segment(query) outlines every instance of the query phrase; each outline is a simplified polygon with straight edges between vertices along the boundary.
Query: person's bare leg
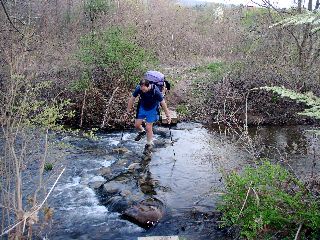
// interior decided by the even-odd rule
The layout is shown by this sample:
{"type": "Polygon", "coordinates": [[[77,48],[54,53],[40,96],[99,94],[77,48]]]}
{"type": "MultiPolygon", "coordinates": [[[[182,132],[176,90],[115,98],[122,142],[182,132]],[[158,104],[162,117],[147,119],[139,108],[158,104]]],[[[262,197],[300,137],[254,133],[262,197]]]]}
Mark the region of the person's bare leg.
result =
{"type": "Polygon", "coordinates": [[[143,129],[142,124],[143,120],[141,119],[136,119],[135,122],[135,128],[139,130],[139,132],[140,132],[144,131],[144,127],[143,129]]]}
{"type": "Polygon", "coordinates": [[[147,139],[147,144],[152,144],[153,138],[153,123],[146,123],[147,139]]]}
{"type": "Polygon", "coordinates": [[[146,134],[146,132],[142,126],[142,124],[143,120],[141,119],[136,119],[135,124],[136,129],[140,132],[138,134],[135,138],[135,141],[140,141],[142,137],[146,134]]]}

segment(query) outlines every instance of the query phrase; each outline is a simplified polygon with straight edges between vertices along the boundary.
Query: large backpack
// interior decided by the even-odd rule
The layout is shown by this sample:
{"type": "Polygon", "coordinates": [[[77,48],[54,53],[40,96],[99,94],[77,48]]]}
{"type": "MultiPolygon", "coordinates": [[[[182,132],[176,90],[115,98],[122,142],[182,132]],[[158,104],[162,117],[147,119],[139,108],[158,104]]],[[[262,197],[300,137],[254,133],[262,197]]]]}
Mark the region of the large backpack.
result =
{"type": "Polygon", "coordinates": [[[164,74],[160,73],[162,72],[154,71],[147,71],[144,75],[144,79],[146,79],[152,84],[156,85],[159,89],[162,92],[164,85],[166,86],[167,90],[170,90],[170,85],[168,81],[165,78],[164,74]]]}

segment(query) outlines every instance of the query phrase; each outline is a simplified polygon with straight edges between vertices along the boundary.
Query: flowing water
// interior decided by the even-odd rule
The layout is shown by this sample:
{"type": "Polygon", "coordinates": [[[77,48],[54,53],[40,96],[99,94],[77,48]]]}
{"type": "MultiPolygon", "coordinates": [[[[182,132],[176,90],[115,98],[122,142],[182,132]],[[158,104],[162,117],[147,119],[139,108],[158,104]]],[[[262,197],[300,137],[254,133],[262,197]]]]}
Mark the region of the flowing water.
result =
{"type": "MultiPolygon", "coordinates": [[[[150,162],[144,169],[151,181],[152,195],[163,202],[165,206],[165,212],[164,216],[157,225],[149,229],[144,229],[126,220],[120,219],[120,214],[109,210],[107,206],[102,205],[93,187],[98,182],[105,181],[100,172],[101,168],[110,166],[125,156],[142,156],[145,139],[138,142],[133,141],[136,133],[132,131],[125,131],[121,142],[122,132],[103,134],[98,134],[98,140],[94,141],[83,138],[66,137],[61,140],[72,145],[66,158],[61,160],[59,164],[64,165],[66,169],[50,197],[48,201],[49,205],[54,208],[54,213],[50,231],[45,232],[48,239],[136,239],[140,236],[178,235],[190,239],[232,239],[225,232],[217,227],[215,209],[223,190],[222,178],[220,173],[221,169],[239,169],[248,162],[250,155],[246,148],[242,148],[240,140],[235,141],[227,137],[221,136],[215,131],[209,131],[199,124],[191,123],[182,123],[171,129],[160,127],[155,127],[155,139],[156,145],[150,162]],[[130,151],[129,155],[114,154],[112,150],[117,147],[125,147],[130,151]],[[170,138],[170,130],[172,135],[173,145],[170,138]]],[[[313,133],[308,132],[306,127],[267,127],[258,129],[252,129],[252,136],[258,136],[255,141],[255,148],[260,150],[264,146],[269,146],[260,151],[260,156],[267,156],[280,160],[289,166],[300,176],[306,176],[311,173],[315,157],[317,156],[318,143],[313,139],[313,133]]]]}

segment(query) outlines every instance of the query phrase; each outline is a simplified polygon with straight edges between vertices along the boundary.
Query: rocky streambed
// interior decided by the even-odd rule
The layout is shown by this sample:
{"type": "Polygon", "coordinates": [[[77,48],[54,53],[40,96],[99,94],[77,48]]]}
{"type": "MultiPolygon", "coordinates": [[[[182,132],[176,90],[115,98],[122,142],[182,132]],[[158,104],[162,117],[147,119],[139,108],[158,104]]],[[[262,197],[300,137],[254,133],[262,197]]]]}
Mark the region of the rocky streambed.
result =
{"type": "MultiPolygon", "coordinates": [[[[121,141],[122,132],[107,133],[99,133],[95,141],[84,138],[66,137],[61,141],[71,144],[73,148],[67,149],[68,157],[60,160],[62,165],[66,166],[66,170],[51,196],[48,203],[54,210],[51,230],[45,233],[49,238],[56,239],[136,239],[141,236],[178,235],[187,239],[232,239],[225,230],[218,228],[219,213],[215,209],[223,191],[223,186],[221,170],[240,169],[249,162],[250,154],[239,143],[227,137],[221,136],[215,131],[209,131],[200,124],[190,123],[179,123],[171,132],[173,145],[171,141],[169,128],[155,127],[155,147],[150,157],[143,156],[145,138],[138,142],[134,142],[135,131],[125,131],[121,141]]],[[[262,128],[252,132],[260,137],[256,143],[260,148],[264,144],[272,147],[268,148],[268,152],[260,152],[275,159],[279,157],[278,153],[286,152],[286,159],[297,174],[306,175],[310,170],[314,156],[314,148],[309,144],[318,144],[312,141],[312,135],[305,131],[306,127],[262,128]]]]}

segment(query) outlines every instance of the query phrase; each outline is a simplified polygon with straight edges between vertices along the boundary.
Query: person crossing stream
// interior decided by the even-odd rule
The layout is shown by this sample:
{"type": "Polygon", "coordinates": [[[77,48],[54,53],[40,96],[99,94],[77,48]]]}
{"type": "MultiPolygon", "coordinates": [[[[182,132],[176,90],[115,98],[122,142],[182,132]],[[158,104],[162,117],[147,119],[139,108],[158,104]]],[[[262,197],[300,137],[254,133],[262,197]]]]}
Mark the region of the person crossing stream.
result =
{"type": "Polygon", "coordinates": [[[159,111],[160,104],[163,109],[167,118],[168,126],[171,122],[171,117],[166,103],[164,99],[165,91],[165,87],[164,76],[162,73],[155,71],[147,71],[144,75],[139,84],[137,85],[128,102],[127,111],[127,116],[129,116],[131,110],[134,104],[136,98],[139,96],[139,100],[137,108],[135,124],[135,128],[139,131],[135,139],[137,141],[141,140],[144,135],[147,135],[147,143],[145,146],[144,152],[146,155],[150,154],[153,147],[153,124],[159,120],[160,114],[160,109],[159,111]],[[145,127],[146,129],[143,128],[142,124],[145,119],[146,122],[145,127]]]}

